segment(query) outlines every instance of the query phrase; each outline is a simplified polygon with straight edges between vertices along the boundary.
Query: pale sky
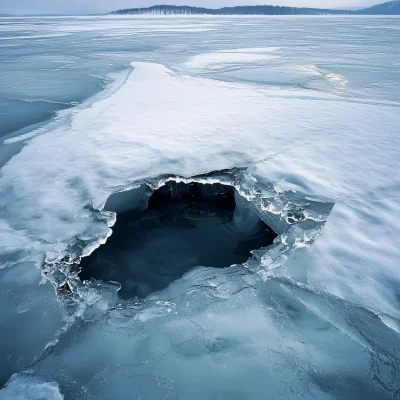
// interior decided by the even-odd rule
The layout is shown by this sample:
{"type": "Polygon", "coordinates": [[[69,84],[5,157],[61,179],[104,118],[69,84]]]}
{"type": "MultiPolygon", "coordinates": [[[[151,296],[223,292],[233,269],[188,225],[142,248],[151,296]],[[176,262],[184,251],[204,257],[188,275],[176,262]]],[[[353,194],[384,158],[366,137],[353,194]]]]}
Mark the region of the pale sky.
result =
{"type": "Polygon", "coordinates": [[[24,14],[31,13],[57,13],[76,14],[103,13],[123,8],[146,7],[156,4],[167,4],[199,6],[213,8],[217,8],[226,6],[266,4],[323,8],[363,7],[367,7],[375,4],[385,2],[385,0],[175,0],[155,0],[151,2],[147,0],[45,0],[0,0],[0,13],[24,14]]]}

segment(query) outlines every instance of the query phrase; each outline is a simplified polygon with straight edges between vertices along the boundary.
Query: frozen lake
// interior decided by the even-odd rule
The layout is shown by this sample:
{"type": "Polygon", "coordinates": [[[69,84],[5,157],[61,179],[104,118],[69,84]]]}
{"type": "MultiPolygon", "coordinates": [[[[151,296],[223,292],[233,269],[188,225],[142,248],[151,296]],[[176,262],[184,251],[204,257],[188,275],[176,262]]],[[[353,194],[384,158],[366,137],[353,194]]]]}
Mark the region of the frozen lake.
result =
{"type": "Polygon", "coordinates": [[[394,17],[104,17],[0,18],[0,370],[1,384],[0,399],[259,399],[263,398],[388,399],[400,397],[400,200],[400,18],[394,17]],[[111,270],[81,275],[80,258],[119,251],[111,270]],[[176,200],[175,186],[183,188],[177,203],[184,214],[150,197],[166,186],[176,200]],[[155,260],[157,278],[142,278],[140,289],[130,273],[146,274],[146,260],[155,260]],[[216,205],[214,200],[228,189],[230,201],[216,205]],[[271,241],[259,240],[265,229],[274,231],[271,241]],[[117,219],[114,235],[100,253],[117,219]],[[202,187],[226,188],[216,193],[202,187]],[[199,241],[198,254],[190,251],[199,241]],[[172,269],[168,272],[168,250],[172,269]],[[145,241],[156,236],[158,243],[145,241]]]}

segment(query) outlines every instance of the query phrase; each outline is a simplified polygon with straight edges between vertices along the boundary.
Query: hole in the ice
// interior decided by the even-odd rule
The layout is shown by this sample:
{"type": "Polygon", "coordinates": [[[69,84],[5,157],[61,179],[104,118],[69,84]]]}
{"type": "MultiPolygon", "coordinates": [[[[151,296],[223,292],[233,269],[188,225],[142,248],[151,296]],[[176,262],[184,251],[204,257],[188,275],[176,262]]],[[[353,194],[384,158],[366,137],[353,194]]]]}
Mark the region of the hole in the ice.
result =
{"type": "Polygon", "coordinates": [[[93,278],[108,281],[116,281],[121,284],[120,297],[127,298],[135,296],[142,298],[153,292],[164,288],[195,266],[205,266],[221,268],[246,262],[251,255],[250,251],[272,244],[276,234],[260,219],[252,205],[238,194],[232,186],[220,184],[184,183],[169,181],[150,195],[150,188],[145,185],[133,191],[121,193],[111,196],[105,207],[117,212],[117,221],[113,228],[113,233],[106,243],[93,252],[90,256],[82,258],[80,278],[86,280],[93,278]]]}

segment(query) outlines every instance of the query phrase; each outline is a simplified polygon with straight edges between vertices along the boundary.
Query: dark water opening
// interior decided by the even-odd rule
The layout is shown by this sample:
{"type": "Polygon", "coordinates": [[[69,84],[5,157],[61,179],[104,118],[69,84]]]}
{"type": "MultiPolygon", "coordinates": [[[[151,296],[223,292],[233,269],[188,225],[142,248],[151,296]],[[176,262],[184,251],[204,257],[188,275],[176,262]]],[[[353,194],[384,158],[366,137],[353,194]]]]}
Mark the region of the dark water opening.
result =
{"type": "MultiPolygon", "coordinates": [[[[134,194],[136,205],[132,209],[117,213],[117,221],[113,228],[113,233],[107,242],[81,261],[80,279],[87,280],[93,278],[108,281],[117,281],[122,285],[119,295],[124,298],[137,296],[142,298],[155,291],[165,288],[173,281],[179,278],[192,268],[198,266],[205,266],[221,268],[246,262],[251,255],[250,251],[272,244],[276,235],[258,216],[246,200],[240,197],[233,187],[221,184],[179,183],[171,181],[152,193],[149,198],[144,195],[138,202],[134,194]],[[141,201],[145,208],[138,212],[137,205],[141,201]]],[[[143,188],[137,192],[147,193],[143,188]]]]}

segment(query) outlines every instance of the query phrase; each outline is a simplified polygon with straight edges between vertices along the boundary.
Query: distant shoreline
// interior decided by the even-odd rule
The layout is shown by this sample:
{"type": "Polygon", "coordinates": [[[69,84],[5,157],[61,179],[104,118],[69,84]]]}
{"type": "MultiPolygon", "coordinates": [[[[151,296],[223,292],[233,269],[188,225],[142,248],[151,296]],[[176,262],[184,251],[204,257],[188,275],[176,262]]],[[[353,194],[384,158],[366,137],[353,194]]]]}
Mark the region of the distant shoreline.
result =
{"type": "Polygon", "coordinates": [[[123,9],[110,12],[108,15],[221,15],[246,15],[250,16],[255,15],[400,15],[400,0],[396,0],[371,7],[357,10],[329,9],[312,8],[264,5],[246,6],[225,7],[217,9],[213,9],[201,7],[184,6],[166,5],[159,5],[143,8],[137,8],[123,9]]]}
{"type": "Polygon", "coordinates": [[[215,9],[202,7],[167,5],[155,5],[150,7],[121,9],[105,13],[71,14],[40,13],[36,14],[18,14],[0,13],[0,18],[27,17],[62,17],[85,16],[112,16],[120,15],[125,16],[130,15],[167,16],[172,15],[193,16],[197,15],[212,16],[276,16],[282,15],[291,16],[298,16],[302,15],[317,16],[350,15],[393,16],[400,15],[400,0],[394,0],[367,8],[359,9],[326,9],[320,8],[298,7],[263,5],[241,6],[226,7],[215,9]]]}

